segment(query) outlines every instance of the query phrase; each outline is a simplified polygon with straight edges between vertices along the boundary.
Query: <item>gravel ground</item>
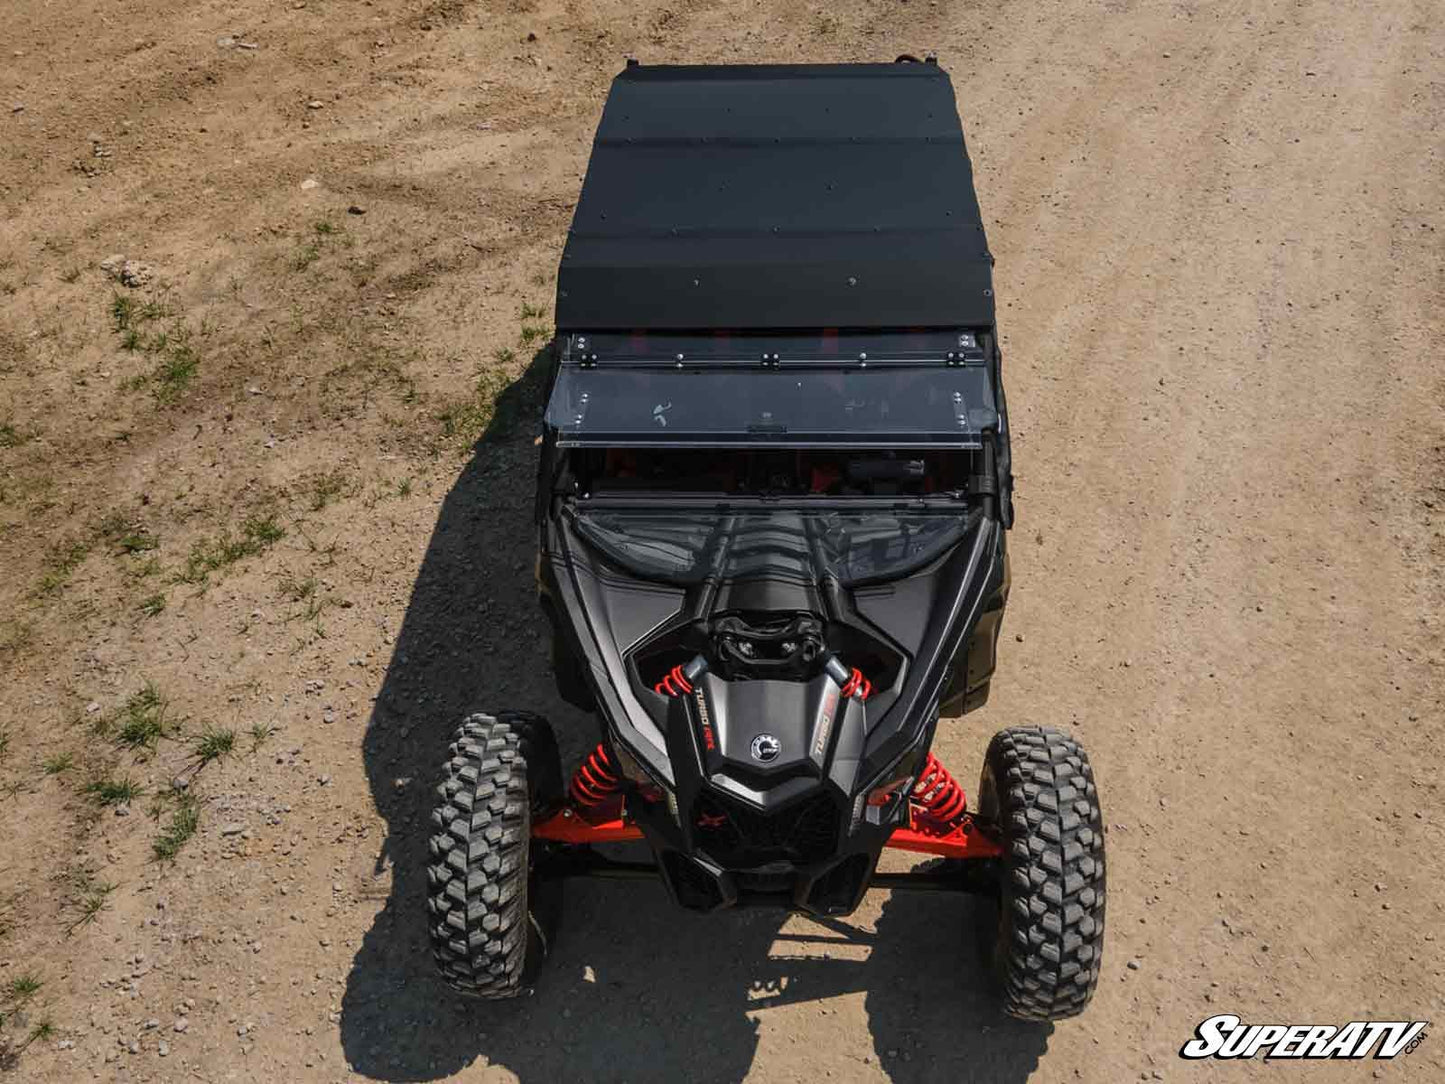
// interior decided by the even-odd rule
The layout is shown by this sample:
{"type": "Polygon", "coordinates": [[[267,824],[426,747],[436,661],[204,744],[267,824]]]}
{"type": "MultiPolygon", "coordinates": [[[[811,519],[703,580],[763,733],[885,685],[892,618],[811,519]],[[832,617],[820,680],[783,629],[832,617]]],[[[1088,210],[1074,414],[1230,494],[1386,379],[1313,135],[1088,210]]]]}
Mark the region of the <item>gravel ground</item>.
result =
{"type": "Polygon", "coordinates": [[[1266,1023],[1439,1018],[1443,1008],[1441,747],[1444,472],[1441,9],[1424,2],[1009,3],[553,2],[12,2],[0,50],[0,839],[0,1044],[16,1080],[491,1081],[1445,1079],[1438,1039],[1396,1062],[1302,1066],[1180,1062],[1178,1047],[1216,1011],[1266,1023]],[[592,723],[556,698],[530,582],[537,351],[549,335],[555,266],[608,82],[629,52],[651,61],[886,59],[934,49],[955,78],[996,267],[1019,487],[1011,601],[999,674],[986,710],[940,727],[937,751],[970,782],[993,729],[1030,721],[1070,727],[1090,746],[1109,828],[1109,937],[1099,994],[1085,1016],[1047,1029],[998,1019],[956,899],[874,893],[849,920],[824,924],[755,911],[704,918],[674,911],[656,884],[573,886],[562,943],[536,996],[509,1006],[458,1004],[431,979],[422,915],[426,815],[444,738],[464,711],[515,705],[549,713],[571,758],[592,740],[592,723]]]}

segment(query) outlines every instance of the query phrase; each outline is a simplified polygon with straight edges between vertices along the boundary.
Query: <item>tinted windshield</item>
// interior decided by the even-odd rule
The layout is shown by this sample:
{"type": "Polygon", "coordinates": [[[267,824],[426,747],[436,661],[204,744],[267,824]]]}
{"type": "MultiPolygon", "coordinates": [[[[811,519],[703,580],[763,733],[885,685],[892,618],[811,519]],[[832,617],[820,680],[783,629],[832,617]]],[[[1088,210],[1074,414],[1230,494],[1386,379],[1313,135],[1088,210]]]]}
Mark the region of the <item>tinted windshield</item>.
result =
{"type": "Polygon", "coordinates": [[[766,440],[794,447],[858,447],[863,446],[979,448],[983,431],[999,424],[988,370],[980,364],[963,366],[759,370],[734,368],[662,369],[561,366],[547,411],[546,422],[557,430],[559,447],[653,444],[755,445],[766,440]]]}
{"type": "Polygon", "coordinates": [[[581,536],[613,562],[637,577],[691,585],[709,577],[732,581],[766,578],[813,584],[832,573],[845,587],[872,580],[898,578],[931,563],[960,541],[968,527],[968,516],[960,508],[924,511],[872,510],[666,511],[631,508],[576,511],[573,523],[581,536]]]}

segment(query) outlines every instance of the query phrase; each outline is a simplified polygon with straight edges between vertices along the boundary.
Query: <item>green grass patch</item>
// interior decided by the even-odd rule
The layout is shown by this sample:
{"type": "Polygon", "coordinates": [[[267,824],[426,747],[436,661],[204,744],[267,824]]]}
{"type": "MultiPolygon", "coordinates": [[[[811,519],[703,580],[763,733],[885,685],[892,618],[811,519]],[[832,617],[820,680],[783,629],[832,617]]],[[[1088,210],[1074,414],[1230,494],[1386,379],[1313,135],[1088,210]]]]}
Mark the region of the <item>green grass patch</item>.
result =
{"type": "Polygon", "coordinates": [[[193,343],[190,331],[180,319],[173,320],[167,328],[157,332],[150,331],[152,325],[171,316],[170,310],[160,301],[141,302],[128,295],[116,294],[109,305],[113,328],[119,336],[122,349],[154,356],[158,360],[152,372],[129,379],[125,386],[132,389],[150,387],[158,402],[165,404],[173,403],[188,389],[200,366],[201,358],[193,343]]]}
{"type": "Polygon", "coordinates": [[[311,479],[311,511],[320,511],[341,497],[346,489],[346,478],[342,471],[338,469],[324,472],[311,479]]]}
{"type": "Polygon", "coordinates": [[[92,871],[83,867],[70,870],[62,875],[62,880],[68,883],[74,892],[71,901],[77,915],[68,928],[68,933],[96,919],[105,908],[110,894],[118,887],[115,883],[97,881],[92,871]]]}
{"type": "Polygon", "coordinates": [[[69,583],[73,575],[98,543],[111,547],[118,553],[134,555],[158,548],[159,541],[145,529],[130,522],[123,513],[113,512],[100,521],[98,525],[89,529],[85,537],[73,538],[58,545],[46,559],[45,568],[36,587],[36,594],[43,596],[55,596],[69,583]]]}
{"type": "Polygon", "coordinates": [[[471,445],[482,436],[495,414],[498,396],[512,383],[509,373],[496,370],[487,370],[479,375],[473,396],[469,399],[452,405],[438,415],[445,438],[462,440],[471,445]]]}
{"type": "Polygon", "coordinates": [[[138,303],[133,297],[117,293],[113,295],[110,307],[110,312],[114,329],[118,332],[133,328],[137,320],[138,303]]]}
{"type": "Polygon", "coordinates": [[[159,547],[159,541],[143,527],[132,522],[123,512],[112,512],[103,519],[98,527],[98,532],[103,539],[120,553],[133,554],[151,551],[159,547]]]}
{"type": "Polygon", "coordinates": [[[153,374],[153,392],[160,403],[167,404],[174,402],[187,390],[200,366],[200,356],[191,343],[188,335],[173,339],[166,349],[165,356],[153,374]]]}
{"type": "Polygon", "coordinates": [[[276,521],[276,515],[272,514],[264,517],[256,516],[248,518],[243,524],[242,531],[244,536],[255,541],[258,545],[269,546],[285,536],[285,531],[276,521]]]}
{"type": "Polygon", "coordinates": [[[279,587],[282,595],[288,600],[294,602],[303,602],[311,599],[316,596],[320,586],[319,580],[314,576],[301,580],[288,572],[282,576],[279,582],[279,587]]]}
{"type": "Polygon", "coordinates": [[[147,682],[143,688],[128,698],[121,708],[115,723],[116,739],[122,744],[134,749],[143,748],[154,748],[158,741],[173,728],[167,719],[168,703],[153,682],[147,682]]]}
{"type": "Polygon", "coordinates": [[[196,739],[193,748],[193,754],[202,766],[227,755],[233,751],[236,735],[235,730],[224,728],[216,728],[208,725],[196,739]]]}
{"type": "Polygon", "coordinates": [[[0,427],[0,448],[9,449],[19,447],[25,440],[24,436],[11,423],[2,423],[0,427]]]}
{"type": "Polygon", "coordinates": [[[520,312],[520,319],[524,321],[539,318],[545,315],[545,310],[540,307],[534,306],[528,303],[523,303],[520,312]]]}
{"type": "Polygon", "coordinates": [[[206,584],[210,573],[223,569],[245,558],[259,554],[285,536],[285,530],[277,522],[274,513],[264,516],[253,516],[244,521],[238,535],[226,530],[214,538],[201,540],[193,545],[184,568],[176,577],[180,583],[206,584]]]}
{"type": "Polygon", "coordinates": [[[90,542],[79,540],[73,540],[62,544],[47,558],[47,567],[38,585],[38,593],[47,596],[57,594],[69,581],[72,575],[90,553],[90,542]]]}
{"type": "Polygon", "coordinates": [[[93,801],[102,806],[109,807],[130,803],[143,794],[143,787],[126,777],[120,779],[108,778],[95,780],[83,787],[83,793],[93,801]]]}
{"type": "Polygon", "coordinates": [[[146,617],[152,617],[156,616],[165,610],[167,603],[165,593],[155,593],[142,600],[138,606],[139,611],[146,617]]]}
{"type": "Polygon", "coordinates": [[[152,843],[154,857],[162,862],[174,860],[182,848],[196,833],[200,820],[200,803],[195,796],[188,793],[181,795],[165,829],[152,843]]]}
{"type": "Polygon", "coordinates": [[[8,999],[15,1004],[30,1000],[44,985],[42,980],[32,973],[27,972],[10,979],[6,984],[5,988],[8,999]]]}
{"type": "Polygon", "coordinates": [[[145,325],[165,318],[170,315],[170,310],[160,301],[141,301],[131,295],[114,293],[109,308],[114,330],[121,333],[129,329],[139,329],[145,325]]]}
{"type": "Polygon", "coordinates": [[[45,775],[56,775],[72,770],[74,766],[74,755],[69,752],[64,752],[48,758],[42,762],[42,770],[45,775]]]}
{"type": "Polygon", "coordinates": [[[133,554],[145,552],[158,548],[159,544],[158,539],[142,530],[126,533],[115,542],[122,553],[133,554]]]}
{"type": "Polygon", "coordinates": [[[343,416],[368,407],[379,392],[386,391],[394,395],[404,404],[415,403],[419,397],[414,380],[408,373],[408,366],[419,360],[420,354],[416,349],[402,350],[376,342],[366,334],[353,328],[348,328],[343,336],[346,362],[325,372],[321,387],[327,415],[343,416]]]}

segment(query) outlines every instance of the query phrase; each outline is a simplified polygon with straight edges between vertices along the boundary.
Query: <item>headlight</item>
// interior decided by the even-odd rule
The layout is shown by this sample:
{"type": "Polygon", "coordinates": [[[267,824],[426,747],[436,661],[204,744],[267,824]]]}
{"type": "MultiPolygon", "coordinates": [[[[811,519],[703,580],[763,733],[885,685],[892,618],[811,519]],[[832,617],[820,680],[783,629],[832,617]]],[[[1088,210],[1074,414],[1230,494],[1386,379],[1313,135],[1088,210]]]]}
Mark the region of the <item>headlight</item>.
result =
{"type": "Polygon", "coordinates": [[[657,779],[631,754],[618,743],[613,747],[617,763],[623,776],[635,785],[638,796],[644,801],[650,803],[665,800],[670,814],[676,823],[680,823],[676,798],[672,789],[657,779]]]}
{"type": "Polygon", "coordinates": [[[900,759],[881,779],[857,795],[854,802],[850,833],[855,832],[865,818],[872,825],[883,824],[895,814],[900,801],[905,802],[916,780],[920,758],[920,747],[916,746],[903,755],[900,759]]]}

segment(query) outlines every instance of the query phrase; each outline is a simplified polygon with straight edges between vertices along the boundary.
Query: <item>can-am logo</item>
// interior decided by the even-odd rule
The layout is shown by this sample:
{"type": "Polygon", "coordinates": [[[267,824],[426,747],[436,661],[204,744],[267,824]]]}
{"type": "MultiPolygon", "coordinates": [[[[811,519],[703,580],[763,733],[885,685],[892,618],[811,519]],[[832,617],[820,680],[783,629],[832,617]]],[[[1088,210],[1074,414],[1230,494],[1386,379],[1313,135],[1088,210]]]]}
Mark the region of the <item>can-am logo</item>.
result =
{"type": "Polygon", "coordinates": [[[1343,1025],[1321,1024],[1244,1024],[1238,1016],[1223,1013],[1206,1019],[1195,1029],[1195,1038],[1185,1043],[1179,1053],[1185,1059],[1246,1059],[1255,1057],[1324,1060],[1362,1059],[1371,1056],[1382,1061],[1413,1052],[1427,1036],[1428,1021],[1352,1021],[1343,1025]]]}
{"type": "Polygon", "coordinates": [[[770,734],[759,734],[751,742],[751,756],[760,762],[768,763],[777,758],[781,751],[781,743],[778,738],[770,734]]]}

